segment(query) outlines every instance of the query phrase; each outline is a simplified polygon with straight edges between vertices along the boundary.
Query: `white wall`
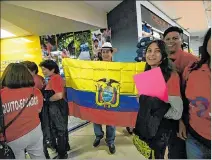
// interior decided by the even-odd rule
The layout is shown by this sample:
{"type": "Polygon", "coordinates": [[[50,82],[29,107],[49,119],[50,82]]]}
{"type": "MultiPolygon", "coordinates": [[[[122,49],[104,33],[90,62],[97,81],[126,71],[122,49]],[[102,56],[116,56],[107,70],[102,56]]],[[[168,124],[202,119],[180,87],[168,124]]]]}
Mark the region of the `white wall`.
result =
{"type": "Polygon", "coordinates": [[[194,55],[199,56],[199,47],[202,46],[203,42],[203,38],[197,37],[198,36],[192,37],[191,35],[190,40],[190,49],[192,49],[194,55]]]}

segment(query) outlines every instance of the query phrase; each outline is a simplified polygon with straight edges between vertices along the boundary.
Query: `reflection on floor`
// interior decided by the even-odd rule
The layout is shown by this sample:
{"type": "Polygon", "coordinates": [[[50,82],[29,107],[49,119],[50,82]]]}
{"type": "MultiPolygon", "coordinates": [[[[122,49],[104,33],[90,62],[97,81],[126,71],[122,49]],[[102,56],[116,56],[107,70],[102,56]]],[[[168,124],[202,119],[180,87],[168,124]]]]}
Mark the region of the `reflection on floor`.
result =
{"type": "MultiPolygon", "coordinates": [[[[117,159],[125,160],[126,159],[140,160],[145,159],[142,155],[141,156],[134,146],[132,142],[132,138],[128,133],[125,128],[117,128],[116,135],[116,139],[115,143],[116,147],[116,152],[114,155],[110,155],[104,139],[103,138],[99,147],[95,148],[92,145],[95,138],[93,130],[93,124],[90,124],[72,133],[70,133],[69,138],[71,149],[69,153],[69,159],[76,160],[99,159],[103,160],[110,159],[110,160],[117,159]]],[[[54,152],[52,155],[51,153],[51,157],[55,156],[54,152]]],[[[104,130],[105,132],[105,126],[103,126],[104,130]]]]}
{"type": "MultiPolygon", "coordinates": [[[[103,159],[101,158],[107,159],[112,158],[127,159],[131,158],[136,159],[144,159],[139,153],[134,146],[132,142],[132,138],[127,132],[125,128],[117,128],[116,135],[116,139],[115,143],[117,152],[113,155],[110,155],[104,139],[103,138],[100,145],[98,148],[94,148],[92,145],[95,138],[93,128],[93,124],[89,124],[89,125],[77,131],[70,134],[70,141],[71,149],[72,149],[69,155],[69,158],[75,158],[80,160],[83,159],[90,159],[94,158],[99,159],[103,159]]],[[[104,130],[105,132],[105,126],[103,126],[104,130]]]]}

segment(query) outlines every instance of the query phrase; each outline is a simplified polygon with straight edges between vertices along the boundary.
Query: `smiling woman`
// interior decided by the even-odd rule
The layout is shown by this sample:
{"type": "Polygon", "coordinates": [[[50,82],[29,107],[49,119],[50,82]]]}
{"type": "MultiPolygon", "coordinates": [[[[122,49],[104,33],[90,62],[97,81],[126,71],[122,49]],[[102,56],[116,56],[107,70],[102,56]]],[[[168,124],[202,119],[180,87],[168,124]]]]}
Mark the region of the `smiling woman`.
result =
{"type": "Polygon", "coordinates": [[[146,52],[146,59],[147,63],[152,67],[150,68],[154,68],[161,64],[162,60],[161,62],[162,57],[160,49],[156,43],[152,43],[148,48],[146,52]]]}
{"type": "Polygon", "coordinates": [[[163,74],[166,81],[170,78],[171,74],[171,72],[175,70],[173,64],[172,66],[172,62],[168,59],[168,51],[165,42],[161,40],[155,40],[157,41],[153,41],[147,46],[146,53],[146,60],[147,64],[146,66],[146,70],[149,70],[156,67],[160,66],[161,69],[163,74]]]}
{"type": "MultiPolygon", "coordinates": [[[[161,40],[155,40],[150,43],[147,47],[146,52],[146,62],[147,62],[145,71],[151,70],[156,67],[160,67],[164,78],[167,84],[168,94],[169,95],[168,99],[168,103],[164,102],[159,99],[155,97],[140,95],[139,100],[140,108],[138,114],[135,128],[134,132],[140,139],[141,144],[146,144],[150,145],[147,148],[151,150],[151,157],[146,155],[145,152],[146,145],[144,146],[138,146],[136,143],[135,145],[140,152],[147,158],[153,158],[153,155],[157,159],[163,159],[165,152],[167,146],[169,146],[169,150],[171,150],[170,143],[176,136],[178,121],[181,118],[183,109],[182,99],[180,97],[180,88],[179,84],[180,80],[178,75],[173,66],[171,61],[168,59],[168,55],[165,42],[161,40]]],[[[167,158],[172,158],[171,156],[167,158]]]]}

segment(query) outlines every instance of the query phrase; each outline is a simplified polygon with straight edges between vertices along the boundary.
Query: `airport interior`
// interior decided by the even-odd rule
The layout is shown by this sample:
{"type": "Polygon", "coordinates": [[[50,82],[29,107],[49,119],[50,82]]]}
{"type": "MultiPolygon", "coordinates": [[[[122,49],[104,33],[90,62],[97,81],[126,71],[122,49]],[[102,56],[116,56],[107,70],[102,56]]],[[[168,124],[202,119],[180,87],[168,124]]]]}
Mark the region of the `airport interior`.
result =
{"type": "Polygon", "coordinates": [[[211,35],[211,0],[187,1],[156,1],[120,0],[118,1],[1,1],[1,35],[0,72],[0,159],[61,159],[84,160],[113,160],[171,159],[211,159],[211,35]]]}

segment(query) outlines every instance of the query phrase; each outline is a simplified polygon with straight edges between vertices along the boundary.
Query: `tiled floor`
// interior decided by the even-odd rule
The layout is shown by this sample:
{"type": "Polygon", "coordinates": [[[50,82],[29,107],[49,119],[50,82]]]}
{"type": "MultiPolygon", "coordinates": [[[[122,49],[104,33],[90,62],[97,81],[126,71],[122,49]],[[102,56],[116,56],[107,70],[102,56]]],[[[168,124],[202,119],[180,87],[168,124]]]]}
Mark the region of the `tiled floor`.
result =
{"type": "MultiPolygon", "coordinates": [[[[125,160],[123,159],[141,160],[145,158],[141,155],[139,153],[134,146],[132,142],[132,138],[127,132],[125,128],[117,128],[116,135],[116,139],[115,143],[116,147],[116,152],[114,155],[110,155],[104,139],[103,138],[99,147],[95,148],[92,145],[95,138],[93,131],[93,126],[94,125],[90,124],[70,134],[69,138],[70,140],[71,150],[69,153],[69,159],[79,160],[83,160],[92,159],[92,160],[97,159],[105,160],[110,159],[110,160],[117,159],[125,160]]],[[[105,132],[105,126],[103,126],[104,130],[105,132]]]]}

